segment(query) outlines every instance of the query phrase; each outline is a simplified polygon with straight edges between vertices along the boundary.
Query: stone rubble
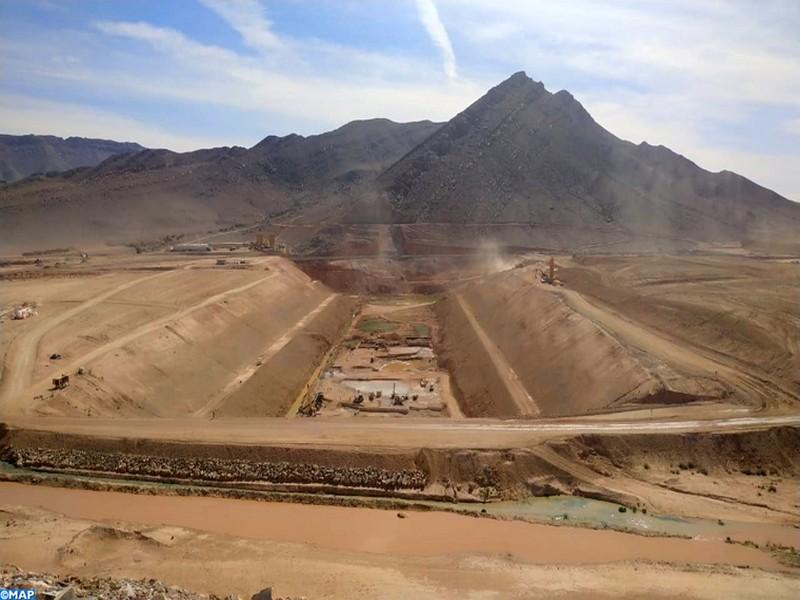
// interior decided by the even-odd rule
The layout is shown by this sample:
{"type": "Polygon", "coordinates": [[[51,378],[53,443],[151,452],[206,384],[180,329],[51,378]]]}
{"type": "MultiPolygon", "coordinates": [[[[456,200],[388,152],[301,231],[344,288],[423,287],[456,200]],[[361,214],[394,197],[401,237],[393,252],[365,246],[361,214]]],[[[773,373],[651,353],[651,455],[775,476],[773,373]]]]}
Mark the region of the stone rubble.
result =
{"type": "Polygon", "coordinates": [[[280,484],[318,484],[387,490],[408,489],[424,489],[428,482],[426,474],[419,470],[388,470],[370,466],[360,467],[338,467],[304,463],[274,462],[260,462],[236,459],[171,457],[101,452],[74,449],[26,448],[13,448],[6,460],[19,467],[34,469],[75,470],[176,479],[189,479],[200,482],[266,482],[280,484]]]}
{"type": "MultiPolygon", "coordinates": [[[[74,598],[105,600],[247,600],[239,596],[231,595],[222,597],[197,593],[175,586],[168,586],[155,579],[141,579],[98,577],[59,576],[52,574],[24,571],[12,566],[0,567],[0,588],[9,588],[36,589],[36,600],[70,600],[74,598]]],[[[272,600],[306,600],[305,597],[276,597],[272,600]]]]}

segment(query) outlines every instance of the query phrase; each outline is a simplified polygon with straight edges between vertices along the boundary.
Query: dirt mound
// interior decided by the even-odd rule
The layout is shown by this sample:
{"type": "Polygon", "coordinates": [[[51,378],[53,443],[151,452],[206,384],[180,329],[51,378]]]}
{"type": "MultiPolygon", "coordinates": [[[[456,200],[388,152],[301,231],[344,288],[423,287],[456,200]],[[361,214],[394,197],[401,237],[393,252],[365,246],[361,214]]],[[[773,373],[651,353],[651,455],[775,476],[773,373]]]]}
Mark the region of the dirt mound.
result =
{"type": "Polygon", "coordinates": [[[132,531],[115,527],[99,525],[93,525],[78,534],[72,541],[71,546],[90,545],[113,543],[121,541],[127,541],[155,546],[162,546],[163,544],[155,539],[143,534],[139,531],[132,531]]]}
{"type": "Polygon", "coordinates": [[[72,567],[90,562],[102,561],[125,558],[134,559],[141,554],[156,551],[165,545],[139,531],[103,525],[92,525],[76,534],[72,539],[57,549],[56,554],[58,562],[62,565],[72,567]]]}

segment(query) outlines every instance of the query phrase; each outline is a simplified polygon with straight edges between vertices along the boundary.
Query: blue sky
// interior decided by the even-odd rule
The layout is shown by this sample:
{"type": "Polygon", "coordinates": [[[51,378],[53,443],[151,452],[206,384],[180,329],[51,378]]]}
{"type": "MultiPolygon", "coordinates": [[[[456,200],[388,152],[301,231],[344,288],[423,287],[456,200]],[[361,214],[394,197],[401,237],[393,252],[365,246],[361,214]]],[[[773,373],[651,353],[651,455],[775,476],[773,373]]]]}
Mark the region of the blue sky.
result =
{"type": "Polygon", "coordinates": [[[47,133],[137,141],[148,146],[185,150],[216,145],[252,145],[268,134],[319,133],[357,118],[388,117],[399,121],[448,119],[513,72],[523,70],[551,90],[569,89],[601,124],[621,138],[666,145],[712,171],[731,169],[800,202],[800,3],[796,0],[563,0],[63,0],[0,0],[0,131],[7,133],[47,133]]]}

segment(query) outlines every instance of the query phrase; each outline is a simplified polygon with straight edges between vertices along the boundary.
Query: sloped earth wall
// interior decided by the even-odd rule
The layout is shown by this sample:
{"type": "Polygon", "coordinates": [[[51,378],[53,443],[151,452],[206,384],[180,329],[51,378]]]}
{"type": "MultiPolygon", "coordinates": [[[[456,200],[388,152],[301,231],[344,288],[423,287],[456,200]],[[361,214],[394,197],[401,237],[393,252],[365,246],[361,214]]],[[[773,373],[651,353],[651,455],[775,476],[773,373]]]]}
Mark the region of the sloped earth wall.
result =
{"type": "MultiPolygon", "coordinates": [[[[450,449],[370,449],[199,444],[116,438],[97,438],[4,428],[0,440],[0,460],[29,470],[125,479],[215,486],[220,488],[315,493],[469,501],[501,499],[520,499],[533,496],[578,495],[634,505],[636,497],[596,488],[591,482],[580,481],[527,448],[503,450],[450,449]]],[[[706,465],[717,456],[726,469],[743,471],[764,465],[791,478],[799,473],[800,430],[796,428],[777,428],[766,431],[729,434],[710,434],[582,436],[550,442],[553,448],[581,463],[581,455],[601,454],[617,462],[654,460],[654,453],[674,462],[704,461],[706,465]]],[[[591,468],[592,460],[587,455],[585,464],[591,468]]]]}

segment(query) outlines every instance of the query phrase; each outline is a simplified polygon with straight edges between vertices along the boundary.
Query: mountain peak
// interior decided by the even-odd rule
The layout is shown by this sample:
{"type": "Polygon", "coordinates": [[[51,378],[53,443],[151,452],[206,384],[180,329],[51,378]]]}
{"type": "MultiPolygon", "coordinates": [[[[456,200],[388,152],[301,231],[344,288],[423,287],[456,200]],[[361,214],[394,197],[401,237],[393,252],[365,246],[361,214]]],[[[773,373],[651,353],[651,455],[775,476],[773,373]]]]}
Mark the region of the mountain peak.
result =
{"type": "Polygon", "coordinates": [[[545,89],[543,83],[535,81],[527,75],[525,71],[518,71],[496,86],[492,89],[515,89],[534,88],[542,91],[545,89]]]}
{"type": "Polygon", "coordinates": [[[532,81],[532,80],[523,69],[519,71],[514,73],[505,81],[519,81],[528,80],[532,81]]]}

